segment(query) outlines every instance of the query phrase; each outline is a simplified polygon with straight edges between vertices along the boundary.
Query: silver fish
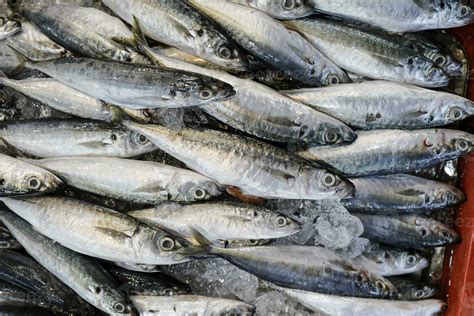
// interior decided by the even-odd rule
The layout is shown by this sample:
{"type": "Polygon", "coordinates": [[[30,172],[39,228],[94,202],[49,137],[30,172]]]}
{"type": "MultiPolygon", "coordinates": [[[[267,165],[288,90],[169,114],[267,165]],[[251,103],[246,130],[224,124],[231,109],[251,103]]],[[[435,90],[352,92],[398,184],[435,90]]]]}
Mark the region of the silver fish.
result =
{"type": "Polygon", "coordinates": [[[179,48],[191,54],[195,55],[227,69],[236,70],[245,70],[248,64],[238,46],[228,39],[225,34],[218,29],[215,24],[185,1],[163,0],[103,0],[103,3],[128,23],[132,24],[134,15],[140,20],[143,26],[144,32],[147,36],[159,42],[175,47],[179,48]]]}
{"type": "Polygon", "coordinates": [[[70,186],[86,191],[113,198],[141,204],[156,204],[162,201],[172,201],[187,202],[202,201],[221,194],[222,189],[218,183],[206,177],[192,171],[150,161],[141,161],[102,157],[64,157],[28,161],[31,163],[51,171],[62,179],[70,186]],[[117,181],[118,174],[121,180],[117,181]]]}
{"type": "Polygon", "coordinates": [[[417,301],[399,301],[364,298],[347,297],[290,289],[281,289],[287,295],[311,310],[317,313],[321,313],[325,315],[338,316],[360,316],[373,315],[396,316],[402,315],[411,316],[433,316],[442,313],[447,307],[446,303],[440,300],[433,299],[417,301]]]}
{"type": "Polygon", "coordinates": [[[14,80],[2,77],[0,73],[0,84],[12,88],[57,110],[83,118],[107,121],[116,121],[124,117],[124,113],[119,107],[107,104],[97,99],[93,98],[54,79],[50,78],[35,78],[20,80],[14,80]]]}
{"type": "Polygon", "coordinates": [[[328,115],[315,111],[299,102],[293,100],[266,86],[247,79],[238,78],[222,71],[210,69],[168,57],[154,51],[148,47],[145,39],[141,34],[140,27],[137,20],[134,25],[137,41],[144,52],[159,66],[197,73],[216,78],[233,86],[236,93],[235,97],[227,101],[215,102],[201,108],[207,113],[221,121],[235,128],[262,138],[278,142],[286,142],[302,144],[308,143],[321,145],[348,142],[353,142],[355,135],[350,128],[328,115]]]}
{"type": "Polygon", "coordinates": [[[22,26],[20,22],[16,20],[14,20],[8,19],[4,17],[0,17],[0,41],[5,39],[15,34],[20,31],[22,26]]]}
{"type": "Polygon", "coordinates": [[[369,239],[397,247],[418,249],[427,248],[441,247],[460,242],[460,236],[456,231],[433,219],[416,215],[377,215],[357,213],[351,213],[360,219],[364,226],[364,231],[363,236],[369,239]]]}
{"type": "Polygon", "coordinates": [[[40,8],[24,9],[25,15],[39,27],[43,32],[57,43],[74,53],[84,56],[95,58],[104,58],[119,61],[138,63],[144,64],[148,63],[147,59],[121,43],[127,41],[132,42],[132,34],[128,27],[119,19],[111,16],[100,10],[93,8],[89,8],[72,5],[55,5],[40,8]]]}
{"type": "Polygon", "coordinates": [[[283,25],[257,9],[225,1],[211,0],[188,0],[191,4],[216,21],[235,41],[252,54],[269,64],[273,67],[282,71],[287,76],[311,86],[317,86],[349,82],[348,75],[323,55],[311,44],[296,32],[286,29],[283,25]]]}
{"type": "Polygon", "coordinates": [[[15,237],[24,247],[27,252],[44,267],[73,290],[86,301],[92,305],[108,314],[119,315],[131,315],[131,306],[127,303],[123,294],[119,292],[118,286],[111,276],[102,269],[95,260],[79,254],[40,234],[29,224],[11,212],[7,211],[1,211],[0,218],[15,237]]]}
{"type": "Polygon", "coordinates": [[[399,290],[397,300],[409,301],[424,300],[432,297],[438,292],[436,287],[420,282],[416,282],[411,279],[407,277],[390,277],[389,279],[397,288],[399,290]]]}
{"type": "Polygon", "coordinates": [[[358,264],[365,267],[370,271],[377,273],[383,276],[390,276],[407,274],[416,273],[428,267],[429,263],[427,259],[412,251],[404,250],[393,248],[384,247],[379,249],[374,249],[369,252],[365,252],[353,259],[358,264]]]}
{"type": "Polygon", "coordinates": [[[278,148],[250,138],[212,130],[197,130],[186,128],[179,131],[174,131],[158,125],[143,125],[128,121],[124,124],[130,129],[147,137],[161,149],[183,162],[192,169],[215,180],[224,185],[229,185],[237,187],[245,194],[269,198],[306,199],[339,199],[353,195],[353,187],[351,183],[324,169],[278,148]]]}
{"type": "Polygon", "coordinates": [[[27,194],[48,193],[52,192],[59,188],[63,183],[60,179],[50,172],[44,169],[20,160],[8,156],[0,153],[0,196],[10,196],[27,194]]]}
{"type": "Polygon", "coordinates": [[[231,86],[221,81],[206,76],[185,72],[156,67],[149,65],[142,65],[86,58],[62,58],[51,61],[35,62],[27,62],[25,66],[45,73],[59,81],[92,97],[117,105],[136,109],[166,107],[178,107],[203,105],[215,101],[224,100],[234,96],[235,92],[231,86]]]}
{"type": "Polygon", "coordinates": [[[134,305],[137,309],[140,315],[155,316],[180,316],[189,314],[198,315],[253,315],[255,307],[240,301],[220,298],[191,295],[159,296],[141,295],[132,295],[131,299],[134,305]]]}
{"type": "Polygon", "coordinates": [[[2,141],[26,154],[37,157],[88,156],[133,157],[156,150],[157,147],[152,144],[146,137],[120,128],[114,128],[102,123],[89,121],[69,120],[41,120],[39,121],[24,121],[5,123],[0,129],[0,137],[2,141]]]}
{"type": "Polygon", "coordinates": [[[0,222],[0,249],[22,249],[22,246],[16,240],[4,225],[0,222]]]}
{"type": "Polygon", "coordinates": [[[360,27],[347,24],[341,21],[321,18],[307,18],[284,22],[291,29],[297,31],[322,53],[343,69],[362,75],[369,78],[387,80],[418,85],[426,87],[442,87],[448,85],[450,79],[445,72],[429,59],[402,45],[381,33],[360,27]]]}
{"type": "Polygon", "coordinates": [[[474,150],[474,135],[461,131],[442,129],[426,129],[417,131],[389,130],[360,131],[355,142],[346,146],[336,146],[314,147],[299,153],[302,157],[312,160],[324,162],[348,176],[359,176],[410,172],[417,169],[429,167],[441,162],[457,158],[474,150]]]}
{"type": "Polygon", "coordinates": [[[232,2],[252,7],[264,12],[274,18],[281,20],[296,19],[308,16],[313,14],[314,10],[307,0],[229,0],[232,2]]]}
{"type": "Polygon", "coordinates": [[[177,250],[182,248],[181,244],[163,231],[146,225],[131,217],[115,211],[82,201],[64,197],[31,197],[27,198],[3,198],[3,202],[14,212],[29,222],[33,227],[46,236],[79,253],[110,261],[120,261],[143,264],[171,264],[188,261],[187,257],[177,254],[177,250]]]}
{"type": "Polygon", "coordinates": [[[128,214],[147,224],[170,229],[179,233],[187,237],[192,237],[192,228],[197,229],[208,239],[212,241],[231,240],[251,240],[279,238],[295,234],[300,231],[301,227],[298,223],[287,217],[264,208],[251,205],[218,202],[214,203],[193,204],[185,206],[177,204],[164,204],[158,205],[153,208],[129,212],[128,214]]]}
{"type": "Polygon", "coordinates": [[[284,91],[285,94],[318,110],[334,117],[351,126],[362,129],[388,129],[392,128],[409,129],[417,129],[447,125],[464,119],[474,115],[474,102],[460,96],[439,91],[435,91],[409,85],[386,81],[367,81],[360,83],[339,85],[313,89],[303,89],[284,91]]]}
{"type": "Polygon", "coordinates": [[[373,176],[356,178],[352,178],[351,181],[355,186],[355,197],[342,200],[341,204],[349,210],[358,211],[365,213],[379,213],[390,212],[389,215],[393,212],[406,213],[435,210],[436,209],[446,208],[463,202],[465,199],[463,192],[451,185],[410,175],[402,174],[373,176]]]}
{"type": "Polygon", "coordinates": [[[330,1],[324,0],[309,0],[310,4],[318,11],[337,16],[370,24],[394,33],[412,32],[431,29],[439,29],[457,27],[474,22],[474,13],[470,7],[457,0],[440,1],[420,0],[407,0],[403,1],[393,0],[366,0],[362,1],[358,0],[334,0],[330,1]]]}

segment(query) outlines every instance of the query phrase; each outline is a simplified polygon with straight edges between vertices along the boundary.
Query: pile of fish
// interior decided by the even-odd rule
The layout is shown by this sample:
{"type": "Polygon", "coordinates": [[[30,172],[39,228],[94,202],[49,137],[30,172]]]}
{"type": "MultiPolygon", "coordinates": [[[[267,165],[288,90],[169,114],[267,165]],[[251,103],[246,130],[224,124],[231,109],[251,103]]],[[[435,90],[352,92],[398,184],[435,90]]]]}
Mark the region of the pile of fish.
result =
{"type": "MultiPolygon", "coordinates": [[[[461,1],[309,0],[106,0],[98,1],[16,1],[2,8],[0,24],[0,192],[0,315],[93,315],[102,312],[113,315],[267,315],[260,298],[248,296],[243,302],[238,295],[203,295],[193,284],[206,273],[184,274],[185,268],[211,261],[241,271],[272,295],[292,301],[308,314],[347,315],[439,315],[447,304],[436,298],[436,285],[419,276],[429,264],[428,251],[460,242],[459,234],[434,216],[462,203],[466,197],[456,186],[413,173],[456,159],[474,151],[474,135],[459,129],[459,122],[474,115],[474,103],[452,92],[448,85],[461,79],[467,65],[426,30],[454,28],[474,22],[474,11],[461,1]],[[364,240],[377,247],[351,255],[339,247],[293,241],[304,231],[320,229],[341,209],[356,225],[347,245],[364,240]],[[326,217],[316,216],[309,224],[296,215],[296,208],[281,213],[273,201],[331,203],[326,217]],[[38,105],[41,113],[28,115],[38,105]],[[18,97],[29,101],[19,107],[18,97]]],[[[251,291],[250,284],[242,283],[240,291],[251,291]]]]}

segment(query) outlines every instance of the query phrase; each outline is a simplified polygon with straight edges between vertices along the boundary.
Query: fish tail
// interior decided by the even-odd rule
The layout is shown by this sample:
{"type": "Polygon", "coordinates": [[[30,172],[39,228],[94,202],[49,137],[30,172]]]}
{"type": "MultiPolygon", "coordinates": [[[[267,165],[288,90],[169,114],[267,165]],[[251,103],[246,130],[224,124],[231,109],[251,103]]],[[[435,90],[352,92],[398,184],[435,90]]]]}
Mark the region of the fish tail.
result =
{"type": "Polygon", "coordinates": [[[26,69],[33,69],[33,67],[32,66],[34,62],[28,57],[14,47],[10,45],[8,45],[12,50],[13,51],[20,62],[20,63],[13,73],[13,74],[17,74],[26,69]]]}
{"type": "Polygon", "coordinates": [[[139,52],[147,56],[155,65],[160,66],[164,66],[159,59],[159,54],[152,51],[144,34],[140,25],[139,19],[135,16],[133,16],[132,30],[133,38],[136,48],[139,52]]]}
{"type": "Polygon", "coordinates": [[[191,245],[183,248],[178,251],[178,254],[186,256],[192,256],[197,257],[195,256],[201,257],[206,254],[212,254],[214,247],[211,241],[208,240],[200,231],[195,228],[190,228],[191,232],[192,238],[188,239],[191,245]]]}

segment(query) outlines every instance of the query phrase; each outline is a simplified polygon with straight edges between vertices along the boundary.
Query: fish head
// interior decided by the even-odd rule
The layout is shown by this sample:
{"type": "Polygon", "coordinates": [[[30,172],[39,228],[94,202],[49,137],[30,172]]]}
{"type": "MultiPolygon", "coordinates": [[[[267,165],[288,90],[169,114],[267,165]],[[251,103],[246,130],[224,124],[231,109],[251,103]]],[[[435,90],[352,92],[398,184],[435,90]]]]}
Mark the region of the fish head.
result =
{"type": "MultiPolygon", "coordinates": [[[[210,40],[210,45],[206,44],[200,47],[205,47],[205,59],[228,70],[241,71],[245,71],[248,67],[248,63],[247,59],[242,51],[236,45],[226,38],[217,34],[210,29],[207,33],[205,27],[203,30],[204,34],[209,34],[208,40],[210,40]]],[[[206,36],[201,37],[206,39],[206,36]]]]}
{"type": "Polygon", "coordinates": [[[270,0],[272,1],[264,0],[246,0],[249,6],[260,10],[267,13],[273,17],[277,17],[281,19],[290,19],[302,17],[312,14],[312,9],[306,4],[304,0],[270,0]]]}
{"type": "MultiPolygon", "coordinates": [[[[150,247],[151,251],[150,255],[155,256],[159,256],[162,261],[170,264],[183,262],[188,260],[186,256],[180,254],[184,247],[183,246],[178,239],[172,236],[166,232],[162,230],[158,229],[154,229],[155,233],[153,239],[153,247],[150,247]]],[[[179,236],[177,232],[173,232],[175,236],[179,236]]],[[[143,237],[148,239],[148,235],[143,237]]]]}
{"type": "Polygon", "coordinates": [[[223,191],[223,187],[216,182],[210,179],[203,176],[199,176],[199,178],[190,181],[183,184],[177,188],[178,194],[179,195],[176,199],[188,202],[194,202],[206,200],[221,195],[223,191]]]}
{"type": "Polygon", "coordinates": [[[188,82],[188,89],[184,89],[187,91],[182,91],[181,95],[176,97],[182,98],[186,100],[187,104],[196,106],[208,104],[212,102],[219,101],[223,101],[231,98],[235,96],[236,92],[231,85],[219,80],[215,79],[207,78],[203,78],[203,80],[195,80],[191,82],[188,82]]]}
{"type": "Polygon", "coordinates": [[[47,193],[57,190],[63,183],[60,179],[50,172],[34,166],[30,166],[29,168],[23,168],[19,167],[14,169],[11,173],[6,173],[3,179],[0,179],[0,186],[2,187],[2,191],[13,194],[24,194],[47,193]]]}
{"type": "Polygon", "coordinates": [[[331,145],[342,144],[348,144],[353,142],[357,139],[357,135],[351,128],[339,121],[333,118],[328,116],[325,123],[318,126],[311,128],[311,124],[301,124],[300,129],[300,141],[304,144],[331,145]]]}
{"type": "Polygon", "coordinates": [[[433,54],[430,58],[435,64],[444,70],[451,76],[460,76],[462,73],[463,64],[460,62],[455,58],[449,54],[444,54],[438,51],[433,54]]]}
{"type": "Polygon", "coordinates": [[[435,10],[439,13],[439,23],[444,27],[454,27],[466,25],[474,22],[474,11],[469,5],[465,5],[462,1],[452,0],[446,1],[434,1],[435,10]]]}
{"type": "Polygon", "coordinates": [[[324,70],[321,76],[321,81],[324,86],[328,86],[346,83],[350,83],[352,81],[351,80],[345,71],[341,69],[330,61],[326,61],[326,67],[323,67],[324,70]]]}
{"type": "Polygon", "coordinates": [[[253,210],[249,210],[248,215],[249,218],[254,221],[260,222],[260,226],[264,227],[271,232],[275,233],[282,236],[289,236],[301,231],[302,227],[300,223],[282,214],[270,211],[267,211],[260,213],[253,210]]]}
{"type": "Polygon", "coordinates": [[[403,61],[403,65],[408,83],[418,83],[422,82],[425,86],[434,87],[441,87],[449,85],[450,78],[444,70],[437,66],[434,62],[423,56],[409,56],[403,61]]]}
{"type": "Polygon", "coordinates": [[[435,295],[437,291],[436,287],[425,284],[409,283],[411,284],[404,284],[403,289],[404,290],[400,292],[400,296],[402,296],[402,300],[418,300],[427,299],[434,296],[435,295]]]}
{"type": "Polygon", "coordinates": [[[435,187],[430,195],[428,195],[432,197],[432,200],[427,202],[433,205],[443,207],[451,206],[456,205],[465,201],[466,197],[462,191],[454,187],[450,186],[441,185],[435,187]]]}
{"type": "Polygon", "coordinates": [[[132,315],[132,307],[126,300],[125,296],[120,292],[116,289],[106,284],[101,284],[103,285],[89,286],[88,290],[89,290],[88,296],[90,296],[91,300],[97,302],[98,306],[100,306],[101,310],[106,311],[110,314],[115,315],[132,315]]]}
{"type": "Polygon", "coordinates": [[[414,215],[408,215],[403,217],[403,221],[407,222],[415,226],[415,230],[423,242],[424,244],[440,246],[445,246],[456,243],[460,242],[460,236],[457,232],[443,224],[433,219],[414,215]]]}
{"type": "Polygon", "coordinates": [[[361,291],[371,297],[384,298],[395,298],[398,292],[394,285],[389,281],[383,277],[377,274],[369,272],[366,270],[360,270],[358,273],[356,282],[359,288],[363,290],[361,291]]]}
{"type": "Polygon", "coordinates": [[[389,253],[393,261],[393,265],[395,266],[398,271],[406,271],[406,273],[410,273],[414,272],[419,271],[427,267],[429,264],[428,260],[415,252],[407,251],[397,251],[395,250],[391,251],[387,250],[386,253],[389,253]]]}
{"type": "Polygon", "coordinates": [[[353,183],[346,179],[333,173],[326,171],[321,170],[316,174],[318,174],[317,179],[318,177],[317,183],[314,184],[319,192],[327,194],[329,199],[342,199],[346,198],[353,197],[355,193],[355,187],[353,183]]]}
{"type": "Polygon", "coordinates": [[[127,155],[130,154],[131,156],[145,153],[150,152],[158,148],[145,136],[136,132],[132,131],[119,131],[112,134],[111,139],[112,144],[117,144],[115,145],[123,148],[127,155]]]}
{"type": "Polygon", "coordinates": [[[432,108],[431,115],[435,120],[442,122],[446,125],[463,120],[473,115],[474,115],[474,102],[458,96],[448,95],[443,95],[435,99],[434,98],[435,106],[432,108]]]}
{"type": "Polygon", "coordinates": [[[459,155],[463,155],[474,151],[474,135],[466,132],[460,131],[448,130],[444,130],[442,133],[444,144],[449,151],[455,152],[459,155]]]}

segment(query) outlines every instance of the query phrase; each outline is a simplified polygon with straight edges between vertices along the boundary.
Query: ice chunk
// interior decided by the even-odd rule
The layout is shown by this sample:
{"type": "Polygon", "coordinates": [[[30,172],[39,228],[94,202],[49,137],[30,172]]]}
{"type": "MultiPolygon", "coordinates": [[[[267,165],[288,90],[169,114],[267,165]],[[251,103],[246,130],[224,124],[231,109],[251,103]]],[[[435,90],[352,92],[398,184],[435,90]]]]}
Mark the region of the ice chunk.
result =
{"type": "Polygon", "coordinates": [[[345,258],[351,258],[349,259],[355,258],[363,254],[364,253],[370,252],[375,246],[373,245],[371,241],[365,238],[359,237],[360,238],[356,238],[345,248],[339,249],[335,252],[337,253],[345,258]]]}

